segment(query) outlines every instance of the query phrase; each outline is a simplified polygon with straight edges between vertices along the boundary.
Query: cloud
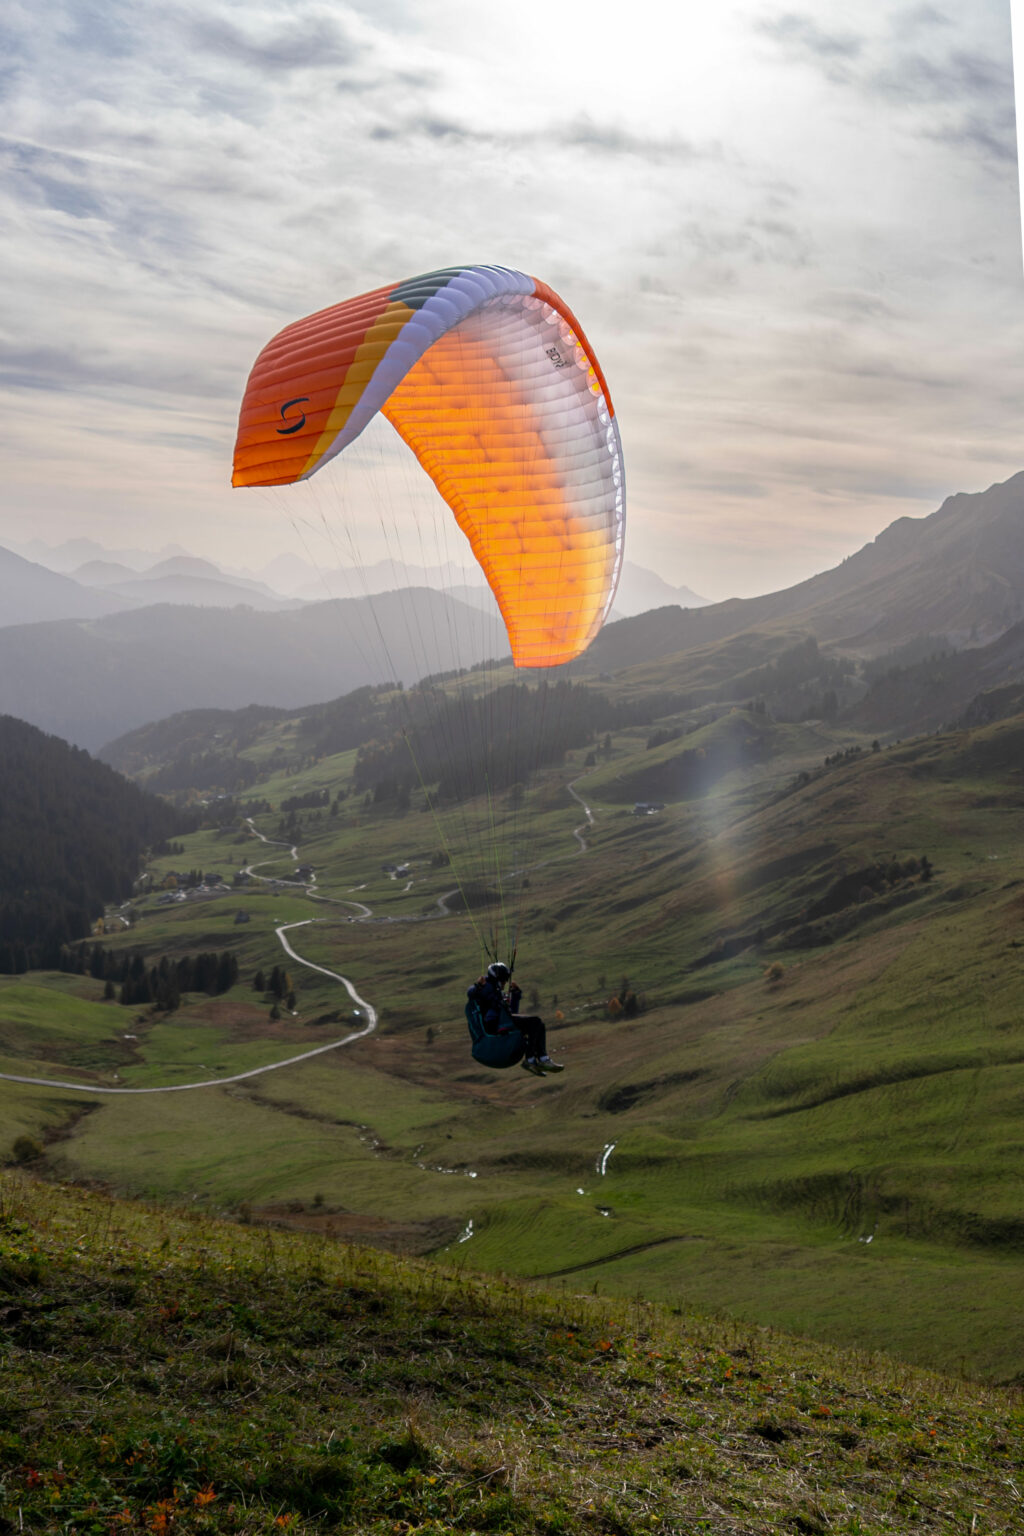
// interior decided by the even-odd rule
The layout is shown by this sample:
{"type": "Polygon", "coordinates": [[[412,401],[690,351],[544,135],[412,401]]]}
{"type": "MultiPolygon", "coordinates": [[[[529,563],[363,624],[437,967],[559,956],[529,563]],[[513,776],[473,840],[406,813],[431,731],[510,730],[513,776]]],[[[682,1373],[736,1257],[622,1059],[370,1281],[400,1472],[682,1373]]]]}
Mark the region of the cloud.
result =
{"type": "Polygon", "coordinates": [[[219,56],[231,63],[271,75],[289,74],[297,70],[350,68],[365,58],[367,49],[329,11],[308,10],[293,13],[287,21],[261,19],[254,25],[246,17],[246,24],[241,24],[224,15],[204,14],[192,17],[188,28],[192,41],[209,55],[219,56]]]}
{"type": "Polygon", "coordinates": [[[20,190],[27,200],[78,218],[96,218],[103,213],[103,203],[82,180],[82,165],[72,156],[56,155],[41,147],[0,139],[0,163],[20,184],[20,190]]]}
{"type": "Polygon", "coordinates": [[[816,68],[830,81],[886,105],[899,115],[903,129],[994,163],[1016,159],[1012,70],[1008,51],[963,47],[962,36],[946,13],[928,4],[890,14],[887,27],[855,33],[824,30],[807,12],[790,12],[757,21],[756,29],[775,43],[784,59],[816,68]]]}
{"type": "Polygon", "coordinates": [[[954,122],[921,129],[923,136],[975,154],[981,159],[1017,166],[1018,157],[1014,118],[1004,113],[998,123],[985,122],[971,115],[954,122]]]}
{"type": "Polygon", "coordinates": [[[698,145],[675,135],[667,136],[641,135],[619,126],[605,122],[598,124],[585,115],[568,123],[557,125],[546,131],[541,130],[535,137],[534,142],[548,141],[566,148],[580,149],[600,157],[627,157],[641,159],[653,164],[677,164],[724,157],[720,144],[698,145]]]}
{"type": "Polygon", "coordinates": [[[0,381],[9,386],[60,393],[96,389],[118,392],[126,389],[154,394],[180,394],[216,397],[223,388],[223,380],[205,372],[205,365],[155,357],[149,352],[131,357],[122,348],[86,349],[71,342],[58,346],[18,346],[0,342],[0,381]]]}
{"type": "Polygon", "coordinates": [[[1008,61],[977,53],[953,49],[940,59],[902,50],[890,65],[871,70],[864,79],[867,88],[898,106],[966,101],[988,101],[995,96],[1012,100],[1012,71],[1008,61]]]}
{"type": "Polygon", "coordinates": [[[810,61],[823,69],[830,80],[845,82],[851,78],[850,66],[863,56],[866,46],[865,36],[851,31],[831,31],[821,27],[810,15],[796,12],[787,12],[777,16],[757,19],[755,29],[771,39],[788,58],[800,62],[810,61]]]}
{"type": "Polygon", "coordinates": [[[463,143],[480,142],[496,142],[496,136],[473,130],[448,118],[427,111],[405,118],[399,122],[376,123],[369,130],[369,137],[376,142],[387,142],[422,137],[434,140],[446,140],[463,143]]]}
{"type": "Polygon", "coordinates": [[[891,21],[891,27],[894,36],[912,35],[919,32],[952,26],[954,21],[948,13],[931,4],[921,4],[894,12],[891,21]]]}
{"type": "Polygon", "coordinates": [[[597,159],[638,159],[653,165],[682,165],[726,158],[719,143],[701,145],[675,135],[662,136],[638,134],[621,125],[597,123],[585,115],[520,131],[500,131],[458,122],[450,117],[425,111],[406,116],[398,121],[375,124],[369,136],[377,141],[423,138],[499,148],[506,152],[565,150],[582,152],[597,159]]]}
{"type": "MultiPolygon", "coordinates": [[[[0,277],[7,302],[0,362],[9,424],[17,400],[25,413],[5,441],[9,509],[64,507],[66,517],[144,517],[155,530],[186,516],[204,554],[223,555],[237,513],[224,487],[240,390],[256,352],[287,321],[393,279],[470,259],[501,262],[543,276],[573,305],[601,357],[624,429],[636,535],[667,529],[660,560],[674,571],[673,520],[685,504],[740,534],[756,502],[762,524],[795,532],[775,541],[780,579],[796,556],[809,567],[821,545],[803,537],[816,516],[832,546],[878,528],[890,505],[857,510],[858,487],[878,487],[900,513],[913,509],[913,486],[971,484],[1015,459],[1024,346],[1014,346],[1019,259],[1008,79],[996,0],[961,8],[871,0],[844,12],[839,0],[777,0],[752,50],[744,0],[709,7],[671,68],[650,67],[655,0],[635,0],[635,23],[612,36],[591,28],[547,90],[549,55],[536,51],[542,0],[527,0],[519,23],[463,0],[179,0],[55,0],[47,10],[8,0],[0,168],[0,277]],[[952,174],[958,156],[984,157],[991,175],[952,174]],[[61,454],[53,455],[47,430],[59,416],[61,454]]],[[[734,581],[678,573],[725,595],[734,581]]],[[[768,579],[754,561],[742,579],[748,591],[768,579]]]]}

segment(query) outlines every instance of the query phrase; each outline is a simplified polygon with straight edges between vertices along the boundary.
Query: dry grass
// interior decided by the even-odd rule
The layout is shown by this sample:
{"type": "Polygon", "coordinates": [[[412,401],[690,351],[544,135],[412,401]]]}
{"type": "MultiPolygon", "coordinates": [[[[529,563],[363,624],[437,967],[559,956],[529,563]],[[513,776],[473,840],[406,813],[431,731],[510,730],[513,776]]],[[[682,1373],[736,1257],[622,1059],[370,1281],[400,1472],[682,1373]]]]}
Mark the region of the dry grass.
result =
{"type": "Polygon", "coordinates": [[[644,1304],[548,1293],[306,1237],[270,1234],[6,1176],[0,1189],[0,1314],[3,1324],[0,1388],[0,1531],[107,1536],[117,1532],[258,1533],[342,1530],[385,1536],[442,1531],[530,1536],[827,1533],[948,1533],[1017,1536],[1024,1514],[1019,1476],[1024,1420],[1019,1396],[917,1373],[882,1360],[811,1347],[766,1331],[669,1314],[644,1304]]]}

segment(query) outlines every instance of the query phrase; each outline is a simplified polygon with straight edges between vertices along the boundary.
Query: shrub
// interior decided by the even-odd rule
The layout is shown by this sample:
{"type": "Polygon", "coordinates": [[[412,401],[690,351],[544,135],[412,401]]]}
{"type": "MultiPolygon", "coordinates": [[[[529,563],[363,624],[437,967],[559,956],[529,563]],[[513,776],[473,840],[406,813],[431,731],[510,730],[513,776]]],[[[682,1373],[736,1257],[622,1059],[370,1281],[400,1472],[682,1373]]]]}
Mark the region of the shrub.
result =
{"type": "Polygon", "coordinates": [[[12,1156],[14,1161],[19,1164],[25,1164],[42,1156],[44,1151],[42,1144],[33,1137],[24,1134],[17,1137],[12,1146],[12,1156]]]}

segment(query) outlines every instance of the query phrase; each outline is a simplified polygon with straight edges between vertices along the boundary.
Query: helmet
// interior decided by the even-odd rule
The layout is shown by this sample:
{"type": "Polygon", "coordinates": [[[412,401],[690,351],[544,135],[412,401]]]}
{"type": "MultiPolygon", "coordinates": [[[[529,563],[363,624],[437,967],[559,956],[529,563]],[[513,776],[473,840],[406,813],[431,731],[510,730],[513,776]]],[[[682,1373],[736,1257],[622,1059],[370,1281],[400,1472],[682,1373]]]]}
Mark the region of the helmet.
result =
{"type": "Polygon", "coordinates": [[[508,966],[501,962],[495,962],[488,966],[487,975],[488,977],[503,986],[510,980],[511,973],[508,966]]]}

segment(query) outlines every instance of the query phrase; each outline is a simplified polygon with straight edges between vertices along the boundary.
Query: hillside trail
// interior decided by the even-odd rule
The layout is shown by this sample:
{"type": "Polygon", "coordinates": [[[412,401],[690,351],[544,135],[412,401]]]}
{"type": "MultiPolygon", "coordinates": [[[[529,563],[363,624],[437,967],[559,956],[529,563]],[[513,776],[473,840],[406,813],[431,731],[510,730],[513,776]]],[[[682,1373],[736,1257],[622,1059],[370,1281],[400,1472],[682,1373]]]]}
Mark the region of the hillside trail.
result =
{"type": "Polygon", "coordinates": [[[573,835],[580,845],[581,853],[586,853],[590,847],[583,833],[594,826],[594,818],[590,807],[577,792],[575,785],[582,780],[578,777],[566,786],[569,794],[579,803],[585,814],[585,821],[573,829],[573,835]]]}
{"type": "MultiPolygon", "coordinates": [[[[322,903],[356,908],[364,918],[373,918],[372,910],[361,902],[323,896],[316,889],[317,874],[312,870],[308,881],[289,880],[273,876],[263,876],[255,873],[262,865],[275,862],[270,859],[244,865],[242,873],[263,882],[303,890],[309,897],[322,903]]],[[[244,817],[245,822],[254,836],[268,846],[287,847],[293,860],[298,861],[298,847],[283,840],[271,839],[257,829],[251,817],[244,817]]]]}
{"type": "MultiPolygon", "coordinates": [[[[291,930],[313,924],[317,919],[305,919],[276,927],[275,933],[286,953],[297,963],[339,982],[368,1020],[365,1027],[343,1038],[276,1062],[235,1074],[188,1083],[150,1087],[110,1087],[67,1080],[34,1077],[0,1072],[0,1080],[99,1095],[133,1095],[193,1091],[205,1088],[232,1084],[300,1063],[351,1044],[375,1031],[378,1021],[377,1010],[359,994],[349,978],[306,959],[297,952],[284,935],[291,930]]],[[[310,898],[319,902],[357,908],[363,920],[374,920],[373,911],[364,903],[323,896],[315,890],[316,876],[312,871],[308,881],[297,881],[259,875],[257,871],[261,864],[273,862],[268,859],[244,866],[243,872],[258,880],[303,890],[310,898]]],[[[593,813],[574,788],[577,779],[566,786],[570,795],[583,807],[587,820],[572,831],[580,846],[581,854],[589,850],[582,832],[593,825],[593,813]]],[[[254,836],[266,845],[288,848],[293,859],[298,860],[298,848],[286,841],[271,839],[257,829],[250,817],[246,822],[254,836]]],[[[446,903],[458,891],[451,891],[436,899],[440,915],[453,916],[446,903]]],[[[402,919],[388,918],[384,921],[424,921],[425,917],[402,919]]]]}
{"type": "Polygon", "coordinates": [[[285,936],[291,930],[311,924],[315,919],[306,919],[282,925],[274,930],[278,939],[287,954],[297,963],[334,979],[343,985],[354,1003],[365,1015],[367,1022],[363,1028],[339,1039],[282,1060],[239,1073],[190,1083],[149,1087],[109,1087],[70,1081],[0,1073],[0,1080],[101,1095],[132,1095],[177,1092],[231,1084],[304,1062],[312,1058],[351,1044],[373,1032],[377,1028],[378,1016],[376,1009],[360,996],[348,978],[302,957],[285,936]]]}

